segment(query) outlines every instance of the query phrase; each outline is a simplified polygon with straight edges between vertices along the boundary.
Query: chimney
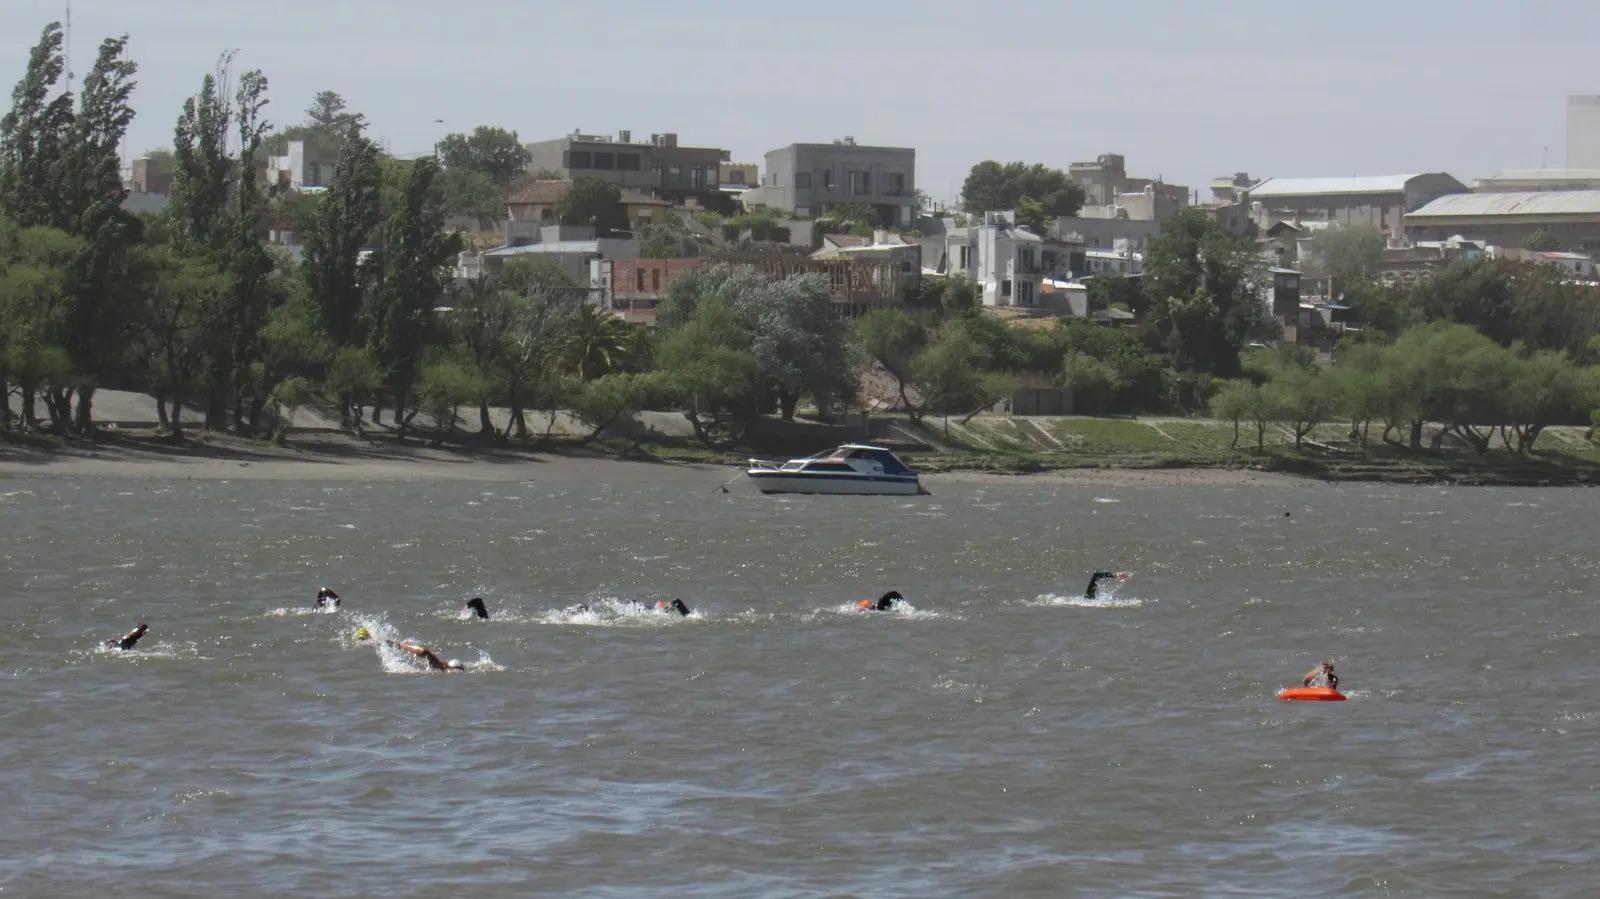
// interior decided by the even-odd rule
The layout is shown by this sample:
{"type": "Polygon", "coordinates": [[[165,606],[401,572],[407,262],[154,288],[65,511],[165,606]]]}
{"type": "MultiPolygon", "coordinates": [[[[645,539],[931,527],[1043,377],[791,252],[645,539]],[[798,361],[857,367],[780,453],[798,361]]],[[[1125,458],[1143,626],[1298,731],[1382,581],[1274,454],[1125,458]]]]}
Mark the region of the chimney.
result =
{"type": "Polygon", "coordinates": [[[621,143],[631,143],[631,130],[619,130],[618,135],[618,141],[621,143]]]}

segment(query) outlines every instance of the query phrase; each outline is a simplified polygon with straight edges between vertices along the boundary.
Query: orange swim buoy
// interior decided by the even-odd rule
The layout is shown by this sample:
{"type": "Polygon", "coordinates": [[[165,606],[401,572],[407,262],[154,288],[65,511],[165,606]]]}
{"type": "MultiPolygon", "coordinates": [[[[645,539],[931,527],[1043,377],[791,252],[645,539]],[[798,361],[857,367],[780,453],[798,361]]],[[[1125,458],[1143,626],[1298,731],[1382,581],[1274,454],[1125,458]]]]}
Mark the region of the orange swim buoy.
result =
{"type": "Polygon", "coordinates": [[[1346,696],[1337,690],[1327,687],[1301,687],[1280,690],[1277,697],[1281,701],[1318,701],[1322,702],[1335,701],[1346,701],[1346,696]]]}

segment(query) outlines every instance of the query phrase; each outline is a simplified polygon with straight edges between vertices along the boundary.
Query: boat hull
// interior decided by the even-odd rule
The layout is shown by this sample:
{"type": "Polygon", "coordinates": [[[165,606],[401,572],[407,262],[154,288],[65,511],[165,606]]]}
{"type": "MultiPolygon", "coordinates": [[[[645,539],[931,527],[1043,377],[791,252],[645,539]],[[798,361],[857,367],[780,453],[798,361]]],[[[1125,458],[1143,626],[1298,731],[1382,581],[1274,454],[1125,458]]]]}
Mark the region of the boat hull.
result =
{"type": "Polygon", "coordinates": [[[749,471],[747,475],[762,493],[789,493],[855,495],[916,495],[921,489],[916,476],[805,474],[786,472],[749,471]]]}

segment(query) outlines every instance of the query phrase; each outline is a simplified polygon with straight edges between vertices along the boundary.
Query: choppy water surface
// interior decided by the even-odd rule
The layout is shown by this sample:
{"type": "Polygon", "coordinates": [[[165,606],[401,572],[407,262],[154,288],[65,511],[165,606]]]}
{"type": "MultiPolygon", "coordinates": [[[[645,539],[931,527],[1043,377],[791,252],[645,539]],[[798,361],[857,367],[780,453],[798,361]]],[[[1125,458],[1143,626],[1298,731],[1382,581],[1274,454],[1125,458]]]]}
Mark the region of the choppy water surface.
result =
{"type": "Polygon", "coordinates": [[[527,484],[0,480],[0,796],[0,890],[8,895],[145,894],[724,896],[793,895],[1592,894],[1600,865],[1597,492],[1349,486],[1111,488],[1036,482],[937,484],[931,498],[778,498],[718,493],[708,482],[527,484]],[[467,675],[432,675],[350,639],[360,624],[477,664],[467,675]],[[1323,705],[1276,703],[1274,694],[1325,655],[1337,658],[1351,702],[1323,705]],[[1074,600],[1095,566],[1137,572],[1113,597],[1074,600]],[[846,605],[894,586],[915,611],[864,616],[846,605]],[[697,609],[690,619],[633,613],[622,601],[678,597],[697,609]],[[137,651],[119,655],[96,646],[145,619],[153,629],[137,651]],[[303,613],[322,582],[343,593],[341,612],[303,613]],[[485,595],[494,620],[461,620],[461,599],[485,595]]]}

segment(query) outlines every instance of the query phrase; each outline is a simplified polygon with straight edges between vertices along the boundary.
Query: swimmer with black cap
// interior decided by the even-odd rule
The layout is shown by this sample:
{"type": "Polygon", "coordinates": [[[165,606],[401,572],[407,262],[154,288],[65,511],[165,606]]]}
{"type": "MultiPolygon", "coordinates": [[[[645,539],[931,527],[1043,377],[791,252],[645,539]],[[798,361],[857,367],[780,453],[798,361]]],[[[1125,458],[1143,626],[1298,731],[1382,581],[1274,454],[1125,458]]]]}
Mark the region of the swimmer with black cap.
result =
{"type": "Polygon", "coordinates": [[[330,605],[335,608],[339,607],[341,600],[340,596],[332,589],[325,586],[319,589],[316,600],[316,607],[320,609],[325,608],[330,605]]]}
{"type": "Polygon", "coordinates": [[[1110,579],[1120,583],[1126,580],[1132,575],[1128,572],[1094,571],[1084,594],[1084,598],[1089,599],[1097,598],[1100,581],[1110,579]]]}
{"type": "Polygon", "coordinates": [[[655,605],[653,610],[657,612],[662,612],[675,611],[681,616],[686,617],[690,615],[691,611],[681,598],[676,598],[669,603],[664,601],[658,601],[655,605]]]}
{"type": "Polygon", "coordinates": [[[135,628],[119,639],[105,640],[105,645],[123,651],[132,650],[140,639],[149,631],[147,623],[140,622],[135,628]]]}
{"type": "Polygon", "coordinates": [[[388,645],[424,659],[428,663],[430,670],[445,672],[458,672],[467,670],[465,664],[455,659],[444,661],[427,647],[411,643],[391,640],[384,640],[388,645]]]}
{"type": "Polygon", "coordinates": [[[1304,687],[1325,686],[1334,690],[1338,689],[1339,679],[1334,669],[1334,663],[1330,660],[1322,662],[1318,667],[1314,668],[1304,676],[1303,683],[1304,687]]]}
{"type": "Polygon", "coordinates": [[[857,611],[892,611],[896,604],[905,599],[897,590],[891,590],[879,597],[876,601],[869,599],[864,599],[857,602],[857,611]]]}
{"type": "Polygon", "coordinates": [[[490,617],[482,597],[474,597],[466,601],[464,612],[472,612],[477,618],[486,620],[490,617]]]}

